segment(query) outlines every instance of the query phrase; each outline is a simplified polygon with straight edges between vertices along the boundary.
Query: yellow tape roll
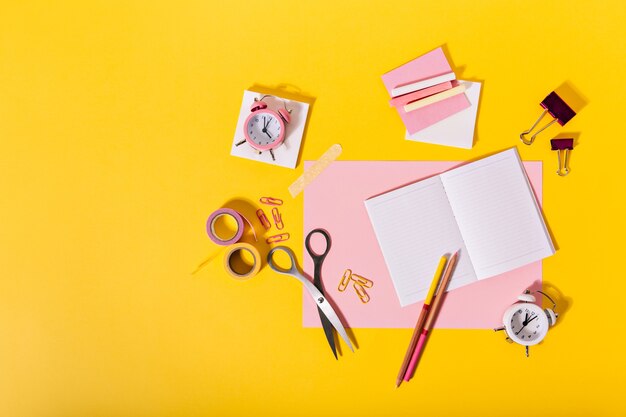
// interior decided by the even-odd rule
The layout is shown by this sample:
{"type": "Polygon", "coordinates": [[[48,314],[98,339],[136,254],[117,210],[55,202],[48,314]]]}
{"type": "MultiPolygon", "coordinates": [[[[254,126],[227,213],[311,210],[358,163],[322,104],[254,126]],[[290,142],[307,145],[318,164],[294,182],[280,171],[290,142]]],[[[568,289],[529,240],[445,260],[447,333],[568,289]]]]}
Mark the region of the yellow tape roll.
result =
{"type": "Polygon", "coordinates": [[[246,280],[252,278],[259,273],[261,266],[261,259],[259,251],[253,246],[247,243],[236,243],[236,244],[229,246],[224,257],[224,266],[228,274],[235,279],[246,280]],[[253,264],[247,272],[239,272],[234,270],[232,262],[233,255],[241,251],[247,251],[253,258],[253,264]]]}

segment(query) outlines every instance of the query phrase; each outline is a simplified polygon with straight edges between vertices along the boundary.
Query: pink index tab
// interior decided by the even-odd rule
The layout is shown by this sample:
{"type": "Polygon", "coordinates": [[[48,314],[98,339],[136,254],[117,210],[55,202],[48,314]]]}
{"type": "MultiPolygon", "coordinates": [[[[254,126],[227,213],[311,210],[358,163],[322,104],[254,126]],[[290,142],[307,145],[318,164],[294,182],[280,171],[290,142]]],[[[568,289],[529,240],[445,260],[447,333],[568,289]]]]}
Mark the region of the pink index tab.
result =
{"type": "Polygon", "coordinates": [[[400,96],[394,98],[389,101],[390,105],[396,107],[401,107],[412,102],[446,90],[452,88],[452,82],[448,81],[440,84],[407,94],[400,96]]]}
{"type": "Polygon", "coordinates": [[[452,72],[451,72],[423,80],[409,83],[399,86],[393,89],[391,95],[395,97],[424,89],[447,81],[451,81],[456,80],[456,75],[452,72]]]}
{"type": "Polygon", "coordinates": [[[539,104],[548,111],[551,116],[556,119],[559,124],[563,126],[576,115],[576,114],[572,108],[568,106],[565,102],[557,93],[553,91],[539,104]]]}

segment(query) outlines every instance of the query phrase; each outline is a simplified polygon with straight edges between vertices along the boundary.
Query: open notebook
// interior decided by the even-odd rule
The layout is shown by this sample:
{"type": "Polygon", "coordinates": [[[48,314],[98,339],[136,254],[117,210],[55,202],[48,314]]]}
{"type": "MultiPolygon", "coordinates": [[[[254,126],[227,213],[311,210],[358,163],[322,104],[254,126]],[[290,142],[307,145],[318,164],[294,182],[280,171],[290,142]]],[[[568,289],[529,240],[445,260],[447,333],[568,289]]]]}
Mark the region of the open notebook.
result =
{"type": "Polygon", "coordinates": [[[500,274],[539,260],[554,254],[555,249],[517,152],[514,148],[366,200],[365,205],[401,305],[405,306],[423,300],[427,292],[439,259],[443,254],[461,250],[459,260],[449,290],[500,274]]]}

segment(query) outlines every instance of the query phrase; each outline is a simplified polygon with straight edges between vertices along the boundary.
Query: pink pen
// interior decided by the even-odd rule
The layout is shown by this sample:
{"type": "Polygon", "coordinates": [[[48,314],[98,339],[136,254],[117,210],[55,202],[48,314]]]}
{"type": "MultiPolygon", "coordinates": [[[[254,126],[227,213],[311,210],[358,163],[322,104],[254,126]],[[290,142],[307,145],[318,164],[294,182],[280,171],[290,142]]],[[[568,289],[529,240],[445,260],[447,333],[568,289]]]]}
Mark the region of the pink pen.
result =
{"type": "Polygon", "coordinates": [[[451,278],[453,269],[456,263],[458,256],[458,250],[450,259],[447,266],[440,286],[436,294],[425,325],[421,333],[415,350],[413,353],[406,372],[404,376],[404,381],[409,381],[413,376],[421,353],[424,347],[428,334],[434,323],[442,301],[444,297],[444,293],[448,285],[451,278]]]}

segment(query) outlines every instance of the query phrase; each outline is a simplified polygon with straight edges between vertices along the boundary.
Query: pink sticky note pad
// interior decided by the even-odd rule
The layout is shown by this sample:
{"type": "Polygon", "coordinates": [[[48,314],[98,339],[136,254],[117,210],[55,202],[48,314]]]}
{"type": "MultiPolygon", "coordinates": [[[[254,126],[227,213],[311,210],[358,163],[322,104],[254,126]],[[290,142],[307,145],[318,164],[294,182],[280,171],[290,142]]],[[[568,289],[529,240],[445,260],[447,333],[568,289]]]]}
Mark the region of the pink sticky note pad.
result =
{"type": "Polygon", "coordinates": [[[392,90],[396,87],[446,74],[452,72],[452,70],[442,48],[439,47],[413,60],[382,75],[382,80],[390,96],[392,96],[392,90]]]}
{"type": "MultiPolygon", "coordinates": [[[[391,97],[393,88],[398,86],[431,78],[452,72],[450,65],[441,47],[421,56],[383,75],[382,80],[391,97]]],[[[413,134],[471,106],[465,94],[461,94],[408,113],[403,110],[402,106],[395,106],[409,134],[413,134]]]]}
{"type": "MultiPolygon", "coordinates": [[[[460,165],[460,162],[378,161],[336,161],[325,170],[304,191],[304,236],[314,228],[324,228],[331,234],[332,246],[323,264],[322,279],[327,298],[331,301],[347,327],[356,328],[413,328],[423,304],[419,303],[401,308],[364,205],[367,198],[439,173],[460,165]],[[366,305],[361,302],[350,285],[343,293],[336,288],[346,268],[375,282],[373,287],[366,290],[370,296],[370,300],[366,305]]],[[[516,270],[453,290],[448,293],[437,320],[436,328],[463,328],[488,329],[500,326],[503,313],[526,288],[540,289],[542,276],[541,262],[536,262],[516,270]]],[[[542,195],[542,162],[523,162],[539,203],[542,195]]],[[[321,327],[318,311],[308,294],[303,294],[303,327],[321,327]]],[[[313,262],[305,252],[303,242],[302,247],[304,271],[309,277],[313,277],[313,262]]],[[[313,163],[305,161],[305,170],[313,163]]]]}

